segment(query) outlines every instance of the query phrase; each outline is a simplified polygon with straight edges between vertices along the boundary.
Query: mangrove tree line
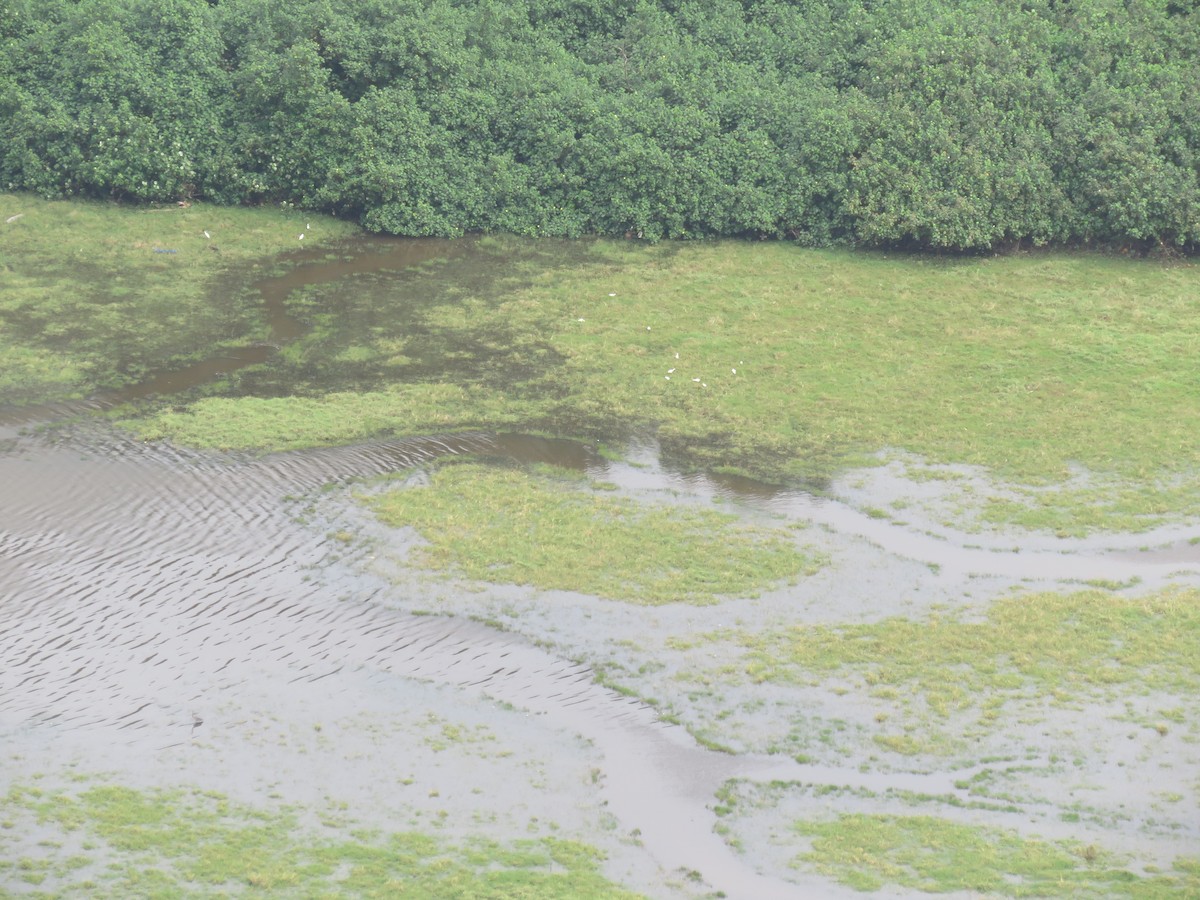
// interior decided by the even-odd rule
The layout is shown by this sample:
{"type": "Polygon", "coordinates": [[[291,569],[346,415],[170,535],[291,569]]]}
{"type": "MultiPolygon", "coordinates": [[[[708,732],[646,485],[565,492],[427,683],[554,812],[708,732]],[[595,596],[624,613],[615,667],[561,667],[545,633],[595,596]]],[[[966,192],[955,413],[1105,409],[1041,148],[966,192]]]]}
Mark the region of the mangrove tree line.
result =
{"type": "Polygon", "coordinates": [[[1068,242],[1197,248],[1200,237],[1200,2],[1174,0],[288,0],[0,0],[0,183],[9,189],[150,203],[199,198],[225,203],[287,202],[348,217],[371,229],[410,235],[449,235],[475,229],[571,236],[595,232],[656,238],[737,235],[957,249],[1068,242]]]}

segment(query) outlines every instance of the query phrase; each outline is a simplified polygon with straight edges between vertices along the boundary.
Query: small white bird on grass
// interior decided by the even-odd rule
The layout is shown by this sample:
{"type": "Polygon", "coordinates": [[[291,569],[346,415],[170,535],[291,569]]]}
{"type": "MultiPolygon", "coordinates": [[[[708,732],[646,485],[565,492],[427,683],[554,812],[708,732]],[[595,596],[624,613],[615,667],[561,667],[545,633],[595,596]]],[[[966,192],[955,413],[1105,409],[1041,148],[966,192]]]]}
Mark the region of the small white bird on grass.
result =
{"type": "Polygon", "coordinates": [[[206,230],[202,232],[205,238],[207,239],[211,239],[211,237],[210,233],[206,230]]]}
{"type": "Polygon", "coordinates": [[[301,233],[298,238],[298,239],[302,241],[304,239],[305,235],[306,234],[301,233]]]}

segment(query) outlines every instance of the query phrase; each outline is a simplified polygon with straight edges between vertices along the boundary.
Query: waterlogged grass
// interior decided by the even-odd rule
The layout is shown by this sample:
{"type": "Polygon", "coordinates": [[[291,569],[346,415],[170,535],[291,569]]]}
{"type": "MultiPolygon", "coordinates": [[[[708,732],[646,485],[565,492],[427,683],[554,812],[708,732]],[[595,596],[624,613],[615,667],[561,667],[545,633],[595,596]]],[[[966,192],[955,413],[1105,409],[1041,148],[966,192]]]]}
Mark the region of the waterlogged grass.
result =
{"type": "Polygon", "coordinates": [[[321,445],[345,444],[393,434],[428,434],[487,427],[517,426],[530,414],[525,405],[512,402],[498,392],[481,386],[462,386],[445,383],[399,385],[383,391],[333,393],[317,397],[206,398],[186,406],[164,411],[137,426],[140,437],[147,440],[166,438],[197,447],[227,450],[257,448],[284,450],[321,445]]]}
{"type": "Polygon", "coordinates": [[[575,478],[543,471],[538,473],[473,464],[445,465],[434,472],[427,486],[398,489],[370,499],[373,510],[388,525],[414,527],[428,544],[414,551],[415,562],[423,567],[481,581],[576,591],[628,602],[654,604],[676,602],[711,603],[728,596],[746,596],[816,570],[817,558],[797,548],[793,530],[745,525],[732,515],[683,507],[652,507],[594,490],[575,478]]]}
{"type": "Polygon", "coordinates": [[[1172,872],[1143,876],[1122,867],[1124,859],[1090,845],[1025,838],[1012,831],[966,825],[934,817],[853,814],[828,821],[800,821],[794,825],[796,833],[811,841],[811,849],[797,856],[795,866],[813,869],[861,891],[877,891],[893,885],[934,894],[961,891],[1007,897],[1101,897],[1162,898],[1200,895],[1200,859],[1179,859],[1172,872]]]}
{"type": "Polygon", "coordinates": [[[1090,478],[1087,486],[1075,487],[1069,482],[1037,486],[1005,485],[1006,490],[1017,495],[1018,499],[990,498],[979,508],[982,523],[1048,531],[1064,537],[1083,536],[1096,528],[1132,533],[1146,531],[1178,518],[1179,511],[1200,511],[1200,478],[1175,474],[1168,475],[1147,473],[1142,479],[1090,478]]]}
{"type": "Polygon", "coordinates": [[[222,208],[198,203],[187,207],[131,208],[111,204],[45,200],[28,195],[0,194],[0,402],[28,403],[76,397],[136,382],[152,371],[205,356],[219,347],[266,337],[257,299],[244,290],[253,276],[247,266],[287,250],[350,234],[351,227],[328,218],[276,210],[222,208]]]}
{"type": "MultiPolygon", "coordinates": [[[[716,242],[648,247],[622,242],[531,242],[487,238],[447,248],[452,257],[397,271],[360,273],[288,296],[286,306],[312,330],[267,363],[244,370],[207,392],[237,399],[221,405],[201,399],[191,416],[160,406],[138,425],[145,434],[212,446],[275,449],[442,427],[506,427],[519,420],[536,429],[613,439],[650,427],[676,459],[779,479],[820,479],[893,447],[936,462],[973,463],[1020,495],[980,502],[973,516],[984,525],[1019,525],[1075,534],[1098,528],[1132,530],[1200,512],[1200,366],[1200,269],[1086,254],[1040,254],[958,260],[806,249],[780,243],[716,242]],[[411,415],[415,387],[460,390],[443,396],[439,416],[411,415]],[[1071,480],[1074,465],[1095,477],[1084,487],[1071,480]]],[[[0,194],[0,227],[0,396],[15,403],[76,395],[137,380],[150,371],[265,336],[258,297],[246,291],[248,262],[300,245],[297,235],[315,221],[306,243],[347,233],[347,226],[278,210],[231,210],[202,206],[146,210],[0,194]]]]}
{"type": "MultiPolygon", "coordinates": [[[[1029,489],[1019,502],[989,504],[977,514],[984,523],[1052,528],[1063,533],[1150,526],[1176,515],[1200,513],[1200,403],[1200,301],[1198,269],[1082,254],[1046,254],[955,261],[732,242],[646,247],[610,242],[564,245],[539,253],[518,242],[487,238],[467,262],[453,260],[423,272],[428,301],[412,302],[412,277],[399,288],[384,277],[330,286],[295,300],[295,311],[317,327],[271,385],[294,383],[316,396],[322,372],[365,372],[352,388],[385,396],[395,382],[428,382],[494,390],[510,402],[462,417],[486,426],[489,414],[505,425],[518,413],[537,428],[608,437],[653,427],[669,452],[698,466],[730,468],[774,479],[823,478],[890,446],[936,461],[978,464],[997,479],[1029,489]],[[1097,476],[1085,491],[1067,482],[1074,465],[1097,476]],[[1145,495],[1129,486],[1155,484],[1145,495]]],[[[332,415],[361,420],[354,433],[412,433],[402,404],[392,413],[364,414],[343,386],[324,400],[332,415]]],[[[219,417],[199,410],[189,428],[166,414],[146,431],[192,441],[219,417]]],[[[240,447],[278,448],[272,429],[246,427],[240,447]]],[[[328,440],[319,428],[307,431],[299,404],[288,444],[328,440]]],[[[247,398],[247,422],[261,410],[247,398]]]]}
{"type": "Polygon", "coordinates": [[[290,814],[248,809],[212,793],[139,791],[119,786],[92,786],[75,791],[49,792],[18,786],[0,798],[0,849],[15,835],[37,831],[46,837],[17,854],[0,851],[0,881],[26,892],[35,888],[52,896],[131,897],[227,896],[231,893],[295,896],[538,898],[634,898],[599,874],[600,855],[593,848],[574,842],[549,839],[515,841],[504,844],[482,840],[456,844],[422,833],[311,834],[299,828],[290,814]]]}
{"type": "Polygon", "coordinates": [[[1098,590],[1068,595],[1048,593],[1004,598],[993,603],[982,621],[949,616],[921,621],[895,617],[868,624],[806,625],[766,633],[720,632],[700,637],[700,641],[733,640],[744,648],[743,660],[725,676],[761,682],[806,684],[836,682],[873,699],[889,726],[924,723],[920,731],[879,735],[876,744],[902,755],[935,750],[939,744],[938,725],[964,715],[976,720],[970,728],[988,730],[1000,727],[1006,706],[1048,701],[1075,704],[1126,692],[1195,696],[1200,687],[1200,590],[1171,590],[1131,600],[1098,590]]]}
{"type": "Polygon", "coordinates": [[[1087,255],[1015,257],[953,262],[747,244],[685,247],[668,257],[634,256],[594,286],[553,274],[543,289],[524,296],[539,302],[569,294],[586,322],[562,332],[574,367],[624,414],[634,414],[648,403],[684,435],[706,407],[747,438],[760,431],[798,457],[835,458],[844,453],[898,446],[932,458],[977,464],[1023,478],[1060,479],[1071,460],[1096,470],[1135,474],[1179,462],[1193,468],[1200,458],[1190,438],[1200,413],[1193,402],[1200,376],[1189,359],[1200,347],[1200,273],[1087,255]],[[1177,406],[1189,408],[1173,421],[1177,406]]]}

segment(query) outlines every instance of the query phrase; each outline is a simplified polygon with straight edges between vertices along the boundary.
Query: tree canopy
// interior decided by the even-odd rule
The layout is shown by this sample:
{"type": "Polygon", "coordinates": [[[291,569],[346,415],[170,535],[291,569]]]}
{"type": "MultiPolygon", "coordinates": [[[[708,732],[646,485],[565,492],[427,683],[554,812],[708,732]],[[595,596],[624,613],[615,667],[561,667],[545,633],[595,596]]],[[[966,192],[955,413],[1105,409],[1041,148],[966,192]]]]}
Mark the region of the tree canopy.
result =
{"type": "Polygon", "coordinates": [[[387,0],[0,0],[0,184],[49,196],[104,197],[139,202],[202,198],[227,203],[285,202],[336,213],[376,230],[412,235],[454,235],[472,229],[542,235],[628,234],[649,239],[733,235],[959,250],[1068,242],[1197,248],[1200,235],[1200,3],[1187,0],[387,0]]]}

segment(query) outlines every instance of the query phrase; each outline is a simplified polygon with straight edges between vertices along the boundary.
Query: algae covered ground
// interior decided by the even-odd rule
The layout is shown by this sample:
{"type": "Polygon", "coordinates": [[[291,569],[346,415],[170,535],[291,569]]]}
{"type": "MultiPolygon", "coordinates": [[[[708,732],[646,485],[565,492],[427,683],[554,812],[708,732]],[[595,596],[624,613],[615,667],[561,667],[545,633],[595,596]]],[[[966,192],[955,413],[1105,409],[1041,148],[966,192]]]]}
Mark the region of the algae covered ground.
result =
{"type": "MultiPolygon", "coordinates": [[[[788,244],[720,242],[647,246],[618,242],[534,242],[487,238],[444,243],[442,252],[404,269],[344,268],[288,292],[285,312],[310,328],[268,359],[132,419],[142,436],[226,449],[278,449],[465,428],[521,428],[615,440],[652,430],[669,454],[690,465],[734,470],[791,482],[825,479],[888,449],[931,464],[960,464],[977,469],[982,483],[959,493],[958,504],[983,530],[1010,525],[1076,535],[1098,530],[1144,530],[1200,511],[1197,477],[1200,380],[1200,279],[1194,266],[1080,253],[949,259],[799,248],[788,244]]],[[[246,343],[280,341],[266,326],[258,284],[322,257],[270,257],[325,242],[331,257],[378,254],[382,247],[347,245],[348,226],[294,211],[227,210],[204,206],[133,209],[1,195],[0,208],[21,217],[0,227],[3,396],[11,402],[41,402],[131,384],[151,373],[246,343]]]]}
{"type": "MultiPolygon", "coordinates": [[[[705,802],[714,832],[753,871],[805,896],[837,891],[980,896],[1184,897],[1196,894],[1200,796],[1200,368],[1200,277],[1193,263],[1057,252],[952,259],[756,243],[531,242],[493,236],[422,244],[412,253],[294,210],[126,209],[1,196],[0,255],[0,401],[19,406],[87,396],[252,342],[274,345],[264,360],[175,394],[121,405],[100,425],[158,448],[185,447],[214,472],[245,468],[276,488],[305,466],[396,452],[410,436],[472,433],[474,451],[452,447],[318,490],[306,481],[287,502],[288,527],[324,554],[303,576],[334,608],[359,601],[424,620],[473,621],[519,636],[682,728],[733,774],[705,802]],[[267,307],[275,295],[294,332],[277,334],[267,307]],[[517,452],[496,433],[520,432],[540,450],[517,452]]],[[[488,730],[451,719],[456,694],[429,704],[438,714],[386,726],[419,771],[388,772],[393,758],[343,711],[339,668],[324,723],[309,709],[280,710],[279,764],[306,773],[353,764],[384,777],[328,799],[355,827],[313,827],[311,800],[297,785],[231,798],[238,750],[190,739],[223,788],[188,781],[185,750],[169,758],[185,776],[178,792],[110,766],[80,782],[12,752],[0,812],[0,891],[187,892],[327,890],[369,896],[405,885],[420,896],[704,896],[704,872],[645,873],[654,838],[594,801],[611,770],[600,745],[555,744],[564,772],[546,774],[521,703],[487,707],[488,730]],[[505,815],[506,784],[530,795],[524,822],[505,815]],[[487,769],[450,811],[437,809],[455,782],[487,769]]]]}

